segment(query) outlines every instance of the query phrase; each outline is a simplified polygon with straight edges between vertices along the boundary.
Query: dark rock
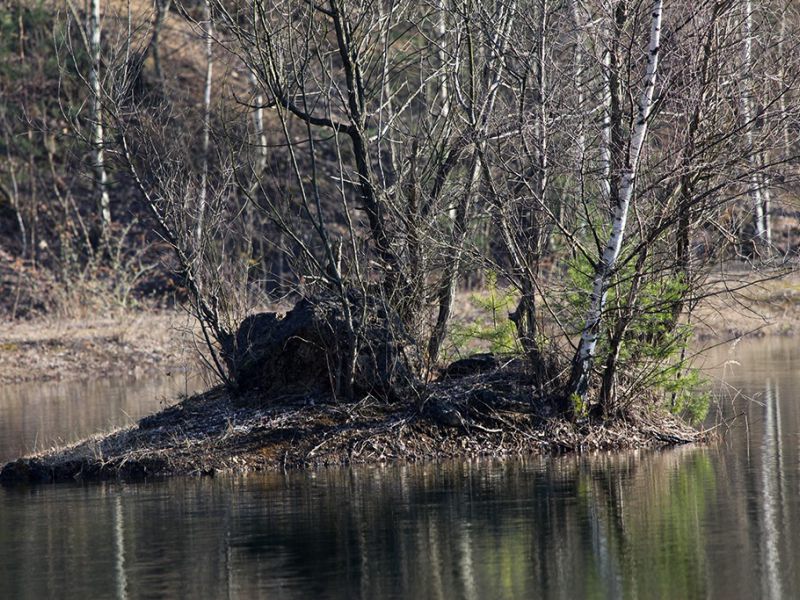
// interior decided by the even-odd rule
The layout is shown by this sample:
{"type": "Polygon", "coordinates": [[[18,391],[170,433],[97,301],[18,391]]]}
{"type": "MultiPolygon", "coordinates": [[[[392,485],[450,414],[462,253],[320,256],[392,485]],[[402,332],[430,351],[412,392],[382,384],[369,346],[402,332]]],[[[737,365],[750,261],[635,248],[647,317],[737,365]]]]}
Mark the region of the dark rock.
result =
{"type": "MultiPolygon", "coordinates": [[[[246,318],[224,349],[224,355],[229,369],[241,391],[257,388],[273,395],[343,394],[343,384],[348,372],[348,357],[353,356],[353,337],[347,324],[341,300],[334,298],[301,299],[285,316],[277,313],[260,313],[246,318]]],[[[351,294],[348,300],[352,316],[357,319],[364,315],[355,352],[354,392],[361,396],[368,393],[387,399],[401,397],[418,382],[415,346],[396,318],[392,318],[377,301],[361,299],[358,294],[351,294]]]]}
{"type": "Polygon", "coordinates": [[[466,358],[455,361],[446,367],[441,375],[441,379],[455,379],[478,374],[494,370],[498,367],[499,363],[496,357],[493,353],[479,353],[466,358]]]}

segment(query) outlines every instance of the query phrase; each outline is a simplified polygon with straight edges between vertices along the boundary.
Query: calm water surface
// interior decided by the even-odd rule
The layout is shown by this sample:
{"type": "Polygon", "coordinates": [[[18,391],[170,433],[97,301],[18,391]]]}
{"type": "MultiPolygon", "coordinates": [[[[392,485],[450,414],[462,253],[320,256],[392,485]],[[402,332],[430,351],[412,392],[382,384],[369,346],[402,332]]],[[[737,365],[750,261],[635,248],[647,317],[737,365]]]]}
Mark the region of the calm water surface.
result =
{"type": "Polygon", "coordinates": [[[127,377],[93,380],[0,385],[0,464],[21,455],[76,441],[92,434],[134,424],[139,418],[175,402],[180,394],[194,393],[203,385],[198,375],[176,373],[170,376],[158,376],[146,378],[127,377]]]}
{"type": "MultiPolygon", "coordinates": [[[[722,348],[711,357],[720,388],[738,386],[753,399],[723,400],[724,414],[744,413],[719,446],[613,455],[340,470],[208,479],[179,479],[141,484],[65,485],[0,490],[0,598],[504,598],[800,598],[800,406],[800,343],[772,340],[722,348]]],[[[6,394],[0,402],[0,435],[27,429],[4,422],[10,418],[28,419],[49,435],[34,406],[27,411],[6,408],[18,401],[6,394]]],[[[45,410],[59,410],[48,400],[45,410]]]]}

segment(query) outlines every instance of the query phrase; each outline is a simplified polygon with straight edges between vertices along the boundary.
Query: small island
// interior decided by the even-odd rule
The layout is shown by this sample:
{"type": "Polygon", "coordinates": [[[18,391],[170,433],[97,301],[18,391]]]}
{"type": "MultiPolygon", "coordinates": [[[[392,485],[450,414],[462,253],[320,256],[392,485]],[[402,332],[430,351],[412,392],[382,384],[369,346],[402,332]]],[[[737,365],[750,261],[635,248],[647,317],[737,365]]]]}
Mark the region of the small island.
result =
{"type": "MultiPolygon", "coordinates": [[[[797,258],[797,102],[790,102],[797,65],[754,50],[752,30],[768,26],[728,2],[672,14],[661,0],[616,8],[478,3],[467,11],[440,4],[421,12],[413,5],[288,2],[269,5],[207,1],[190,6],[137,6],[91,0],[85,10],[54,11],[47,2],[17,8],[0,49],[13,59],[0,79],[40,86],[9,102],[0,185],[0,284],[3,312],[11,318],[181,308],[194,319],[188,347],[199,351],[211,388],[118,431],[13,461],[0,471],[3,483],[145,477],[439,458],[651,447],[707,440],[708,387],[692,361],[711,309],[728,330],[734,320],[720,296],[755,314],[759,308],[750,291],[794,272],[797,258]]],[[[783,53],[782,36],[762,45],[783,53]]],[[[26,377],[23,364],[5,377],[26,377]]],[[[145,359],[157,368],[160,354],[145,359]]]]}
{"type": "Polygon", "coordinates": [[[590,414],[560,415],[556,400],[541,396],[530,366],[521,355],[484,353],[453,361],[426,384],[416,378],[406,357],[414,350],[384,322],[372,327],[365,340],[383,340],[376,353],[373,345],[361,347],[352,385],[353,399],[337,397],[331,388],[330,364],[342,350],[335,301],[313,303],[305,299],[286,314],[260,313],[243,321],[229,352],[229,372],[236,372],[236,388],[226,384],[186,399],[130,427],[6,464],[0,472],[0,482],[8,484],[108,479],[130,480],[171,475],[212,475],[216,473],[455,458],[520,456],[528,454],[658,447],[703,441],[711,434],[691,428],[686,422],[659,407],[657,398],[648,399],[650,404],[614,418],[590,414]]]}
{"type": "Polygon", "coordinates": [[[367,0],[13,0],[0,2],[0,599],[256,598],[353,600],[570,598],[800,599],[800,351],[800,0],[367,0]]]}

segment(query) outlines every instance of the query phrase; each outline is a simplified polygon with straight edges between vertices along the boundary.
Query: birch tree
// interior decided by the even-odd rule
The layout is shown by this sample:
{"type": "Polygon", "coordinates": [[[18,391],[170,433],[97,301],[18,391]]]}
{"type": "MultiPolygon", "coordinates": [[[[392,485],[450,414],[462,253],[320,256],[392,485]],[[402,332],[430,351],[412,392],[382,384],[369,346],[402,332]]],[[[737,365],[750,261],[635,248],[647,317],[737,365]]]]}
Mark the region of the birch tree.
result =
{"type": "Polygon", "coordinates": [[[745,0],[742,6],[742,20],[743,34],[742,55],[743,77],[741,77],[741,99],[742,125],[745,132],[748,149],[748,157],[751,164],[751,173],[748,192],[753,206],[753,219],[755,234],[756,250],[769,244],[769,234],[767,224],[767,216],[765,198],[768,192],[764,185],[763,176],[760,172],[759,163],[760,158],[756,150],[754,130],[756,116],[754,108],[753,87],[752,81],[754,65],[753,58],[753,6],[751,0],[745,0]]]}
{"type": "MultiPolygon", "coordinates": [[[[646,69],[634,124],[631,132],[627,154],[621,174],[621,181],[617,195],[614,200],[614,211],[609,238],[595,264],[592,290],[585,322],[573,361],[565,403],[585,403],[598,339],[601,329],[610,275],[614,270],[623,244],[629,209],[634,197],[635,179],[652,109],[660,49],[663,0],[655,0],[652,5],[650,33],[646,69]]],[[[571,406],[567,405],[565,410],[570,410],[571,406]]]]}
{"type": "Polygon", "coordinates": [[[90,0],[90,11],[88,17],[88,37],[90,56],[89,82],[90,90],[90,107],[89,118],[91,130],[91,158],[94,175],[94,181],[100,224],[101,239],[106,240],[111,223],[110,200],[107,187],[107,176],[105,164],[105,144],[103,118],[102,95],[100,75],[101,61],[101,21],[100,0],[90,0]]]}

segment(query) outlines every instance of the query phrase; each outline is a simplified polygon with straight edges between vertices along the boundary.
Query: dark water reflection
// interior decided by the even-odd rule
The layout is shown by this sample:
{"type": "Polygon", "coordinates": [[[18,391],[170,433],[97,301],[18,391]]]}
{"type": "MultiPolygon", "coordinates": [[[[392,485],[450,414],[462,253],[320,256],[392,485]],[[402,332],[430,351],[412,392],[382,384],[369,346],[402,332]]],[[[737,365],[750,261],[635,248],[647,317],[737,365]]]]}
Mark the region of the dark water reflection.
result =
{"type": "Polygon", "coordinates": [[[378,468],[261,475],[236,478],[184,479],[133,485],[54,486],[0,491],[0,598],[254,598],[783,598],[800,595],[800,502],[798,474],[800,359],[789,343],[739,345],[734,356],[719,352],[714,361],[737,360],[725,367],[725,379],[757,398],[723,410],[747,412],[720,446],[664,452],[378,468]]]}

